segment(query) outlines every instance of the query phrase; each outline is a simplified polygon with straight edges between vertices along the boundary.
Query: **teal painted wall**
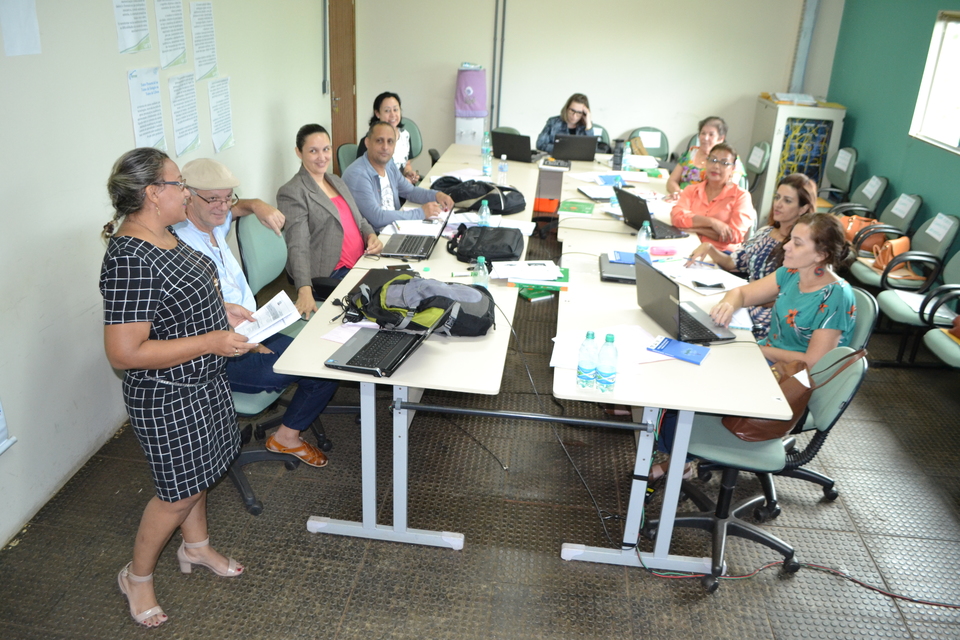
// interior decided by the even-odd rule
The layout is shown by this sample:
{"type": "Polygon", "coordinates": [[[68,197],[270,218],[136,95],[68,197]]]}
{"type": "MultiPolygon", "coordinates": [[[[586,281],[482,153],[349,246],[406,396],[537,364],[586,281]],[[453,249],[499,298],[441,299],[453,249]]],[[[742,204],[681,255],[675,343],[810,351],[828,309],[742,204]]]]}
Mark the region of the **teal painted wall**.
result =
{"type": "Polygon", "coordinates": [[[841,144],[856,147],[859,156],[853,184],[859,184],[873,175],[887,176],[889,183],[881,208],[899,193],[918,193],[925,201],[914,224],[914,229],[937,213],[960,216],[960,156],[911,137],[908,133],[938,10],[960,10],[960,0],[846,0],[829,90],[828,98],[845,106],[847,110],[841,144]]]}

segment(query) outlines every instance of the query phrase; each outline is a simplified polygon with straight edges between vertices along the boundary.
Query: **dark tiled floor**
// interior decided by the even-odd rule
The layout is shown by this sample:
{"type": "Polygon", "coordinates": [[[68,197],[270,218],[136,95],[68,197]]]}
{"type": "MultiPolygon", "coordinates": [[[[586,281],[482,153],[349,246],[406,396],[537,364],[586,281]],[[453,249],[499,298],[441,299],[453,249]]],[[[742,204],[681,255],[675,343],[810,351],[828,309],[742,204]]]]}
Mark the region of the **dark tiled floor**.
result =
{"type": "MultiPolygon", "coordinates": [[[[359,430],[348,415],[323,419],[335,446],[326,469],[301,467],[291,473],[275,462],[250,466],[247,472],[266,509],[258,518],[245,513],[230,482],[219,484],[209,496],[211,531],[218,548],[241,559],[249,569],[242,578],[227,581],[204,571],[179,575],[173,542],[164,551],[155,575],[159,599],[172,619],[159,630],[136,628],[116,587],[116,572],[127,561],[141,510],[152,489],[144,458],[129,430],[120,430],[0,554],[0,639],[169,637],[174,638],[691,638],[783,639],[802,638],[960,638],[960,612],[896,601],[810,568],[786,579],[769,569],[751,579],[724,581],[717,594],[706,595],[697,580],[665,580],[639,570],[561,561],[558,552],[563,541],[608,546],[592,505],[547,424],[421,414],[411,428],[410,526],[463,532],[467,543],[462,552],[310,534],[304,527],[308,514],[355,520],[360,518],[359,430]]],[[[839,568],[867,582],[915,597],[960,603],[960,473],[957,466],[960,371],[873,369],[814,465],[837,479],[841,499],[825,503],[817,487],[787,478],[777,482],[784,513],[768,526],[796,547],[799,560],[839,568]]],[[[599,416],[596,406],[550,400],[551,373],[547,365],[556,302],[521,303],[515,321],[540,398],[533,394],[520,355],[509,356],[501,396],[493,398],[427,392],[424,402],[599,416]]],[[[624,514],[633,456],[632,438],[627,432],[556,427],[603,510],[624,514]]],[[[729,572],[743,574],[777,558],[773,552],[738,539],[728,545],[729,572]]],[[[378,441],[380,522],[390,522],[390,437],[384,430],[378,441]]],[[[708,543],[703,533],[678,530],[673,551],[704,556],[708,543]]],[[[871,345],[872,356],[892,357],[896,338],[876,335],[871,345]]],[[[742,481],[741,496],[759,490],[755,480],[742,481]]],[[[349,401],[357,391],[343,387],[338,398],[349,401]]]]}

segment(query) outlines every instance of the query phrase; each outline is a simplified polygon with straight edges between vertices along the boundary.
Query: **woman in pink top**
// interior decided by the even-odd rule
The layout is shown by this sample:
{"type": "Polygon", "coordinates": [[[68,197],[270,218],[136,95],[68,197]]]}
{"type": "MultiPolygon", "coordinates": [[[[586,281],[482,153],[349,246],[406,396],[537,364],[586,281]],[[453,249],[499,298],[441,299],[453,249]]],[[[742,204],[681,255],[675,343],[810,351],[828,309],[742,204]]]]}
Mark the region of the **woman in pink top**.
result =
{"type": "Polygon", "coordinates": [[[737,152],[727,143],[719,143],[712,148],[707,160],[705,181],[689,185],[681,193],[678,201],[671,212],[671,221],[674,226],[696,232],[702,241],[710,243],[721,251],[736,249],[744,240],[749,229],[753,226],[756,216],[749,193],[731,181],[736,170],[737,152]]]}
{"type": "Polygon", "coordinates": [[[379,254],[383,246],[370,224],[359,214],[359,210],[345,183],[337,176],[328,171],[333,157],[330,136],[322,126],[308,123],[299,130],[296,140],[296,153],[302,164],[298,173],[277,191],[277,208],[286,216],[286,222],[283,231],[288,250],[287,271],[298,292],[296,307],[306,319],[317,310],[312,284],[314,278],[342,278],[363,254],[379,254]]]}

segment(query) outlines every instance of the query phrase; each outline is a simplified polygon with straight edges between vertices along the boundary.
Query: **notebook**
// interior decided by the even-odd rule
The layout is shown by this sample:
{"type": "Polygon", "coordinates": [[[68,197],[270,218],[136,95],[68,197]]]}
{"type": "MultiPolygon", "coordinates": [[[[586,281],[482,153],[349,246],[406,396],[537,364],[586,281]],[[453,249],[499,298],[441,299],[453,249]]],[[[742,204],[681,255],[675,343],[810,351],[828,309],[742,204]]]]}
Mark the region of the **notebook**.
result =
{"type": "Polygon", "coordinates": [[[629,226],[635,229],[640,229],[644,221],[649,221],[654,240],[673,239],[687,237],[688,234],[675,227],[657,220],[650,213],[645,200],[620,188],[614,188],[616,192],[624,222],[629,226]]]}
{"type": "Polygon", "coordinates": [[[433,250],[448,222],[453,210],[452,206],[441,223],[430,222],[436,225],[436,235],[412,235],[397,233],[391,236],[381,252],[381,256],[409,260],[423,260],[429,258],[433,250]]]}
{"type": "Polygon", "coordinates": [[[451,313],[459,305],[453,305],[445,311],[429,329],[421,334],[406,331],[366,328],[361,328],[323,363],[326,367],[381,377],[390,377],[434,331],[444,325],[451,313]]]}
{"type": "Polygon", "coordinates": [[[557,135],[554,143],[554,147],[551,156],[557,159],[575,161],[593,161],[595,156],[598,141],[600,137],[594,136],[566,135],[557,135]]]}
{"type": "Polygon", "coordinates": [[[736,336],[728,328],[717,326],[707,312],[691,302],[679,302],[679,285],[644,260],[637,260],[634,265],[636,282],[637,302],[644,312],[664,330],[667,336],[684,342],[697,343],[704,343],[734,340],[736,336]]]}
{"type": "Polygon", "coordinates": [[[547,154],[542,151],[532,149],[532,147],[529,136],[493,131],[491,133],[493,148],[493,154],[495,159],[499,159],[502,155],[506,155],[509,160],[531,163],[537,161],[547,154]]]}
{"type": "Polygon", "coordinates": [[[604,253],[599,256],[599,265],[600,277],[602,281],[632,284],[636,283],[636,273],[634,264],[619,263],[610,261],[608,254],[604,253]]]}

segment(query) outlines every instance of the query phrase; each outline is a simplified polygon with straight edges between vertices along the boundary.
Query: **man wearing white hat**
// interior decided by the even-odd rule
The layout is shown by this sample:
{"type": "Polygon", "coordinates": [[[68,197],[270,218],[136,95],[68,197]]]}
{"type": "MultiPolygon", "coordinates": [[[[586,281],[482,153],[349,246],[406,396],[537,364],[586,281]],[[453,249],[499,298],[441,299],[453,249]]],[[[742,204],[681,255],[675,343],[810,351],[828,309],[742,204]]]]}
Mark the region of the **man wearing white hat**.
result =
{"type": "MultiPolygon", "coordinates": [[[[279,236],[284,223],[284,216],[279,210],[258,199],[239,199],[233,192],[240,182],[225,165],[211,159],[196,159],[181,167],[183,178],[192,196],[187,208],[187,219],[173,227],[181,240],[208,257],[216,264],[224,301],[241,305],[252,311],[256,311],[256,301],[239,264],[225,241],[233,218],[252,214],[279,236]]],[[[262,343],[261,347],[241,356],[227,359],[227,374],[233,390],[245,393],[258,393],[264,391],[281,391],[296,381],[298,387],[284,415],[284,422],[266,442],[266,448],[271,451],[293,454],[309,465],[321,467],[327,464],[326,455],[318,448],[302,439],[301,434],[320,414],[336,391],[337,383],[329,380],[285,375],[274,372],[273,365],[292,341],[287,335],[276,334],[262,343]]]]}

